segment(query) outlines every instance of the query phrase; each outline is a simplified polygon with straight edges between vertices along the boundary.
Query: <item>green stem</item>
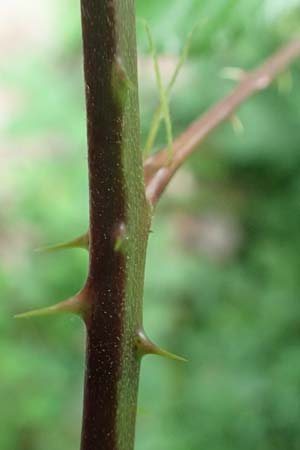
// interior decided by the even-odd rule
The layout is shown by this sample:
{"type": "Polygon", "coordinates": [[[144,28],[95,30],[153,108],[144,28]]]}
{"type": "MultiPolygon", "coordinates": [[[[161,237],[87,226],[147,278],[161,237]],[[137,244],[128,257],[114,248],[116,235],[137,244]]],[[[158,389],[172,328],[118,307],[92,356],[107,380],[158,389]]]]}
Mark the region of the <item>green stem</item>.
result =
{"type": "Polygon", "coordinates": [[[86,321],[87,333],[87,349],[81,450],[133,450],[140,358],[136,348],[136,336],[142,324],[142,304],[145,256],[150,220],[149,208],[146,201],[143,177],[142,155],[140,151],[136,51],[134,5],[133,0],[81,0],[87,112],[90,197],[90,266],[88,279],[84,289],[90,308],[86,321]]]}

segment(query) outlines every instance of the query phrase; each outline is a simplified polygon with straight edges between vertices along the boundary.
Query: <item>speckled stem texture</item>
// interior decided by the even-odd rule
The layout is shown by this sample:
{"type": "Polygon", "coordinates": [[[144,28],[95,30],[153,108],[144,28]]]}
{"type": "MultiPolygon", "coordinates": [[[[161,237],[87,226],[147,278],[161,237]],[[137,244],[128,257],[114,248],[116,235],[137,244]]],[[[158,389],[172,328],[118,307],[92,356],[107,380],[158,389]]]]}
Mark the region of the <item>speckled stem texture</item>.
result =
{"type": "Polygon", "coordinates": [[[90,263],[88,279],[83,291],[90,305],[89,313],[86,319],[87,335],[87,346],[81,450],[133,450],[140,361],[135,346],[137,332],[142,327],[142,303],[145,257],[150,215],[145,196],[142,162],[139,139],[139,126],[134,6],[133,0],[81,0],[81,4],[87,115],[90,204],[90,263]]]}

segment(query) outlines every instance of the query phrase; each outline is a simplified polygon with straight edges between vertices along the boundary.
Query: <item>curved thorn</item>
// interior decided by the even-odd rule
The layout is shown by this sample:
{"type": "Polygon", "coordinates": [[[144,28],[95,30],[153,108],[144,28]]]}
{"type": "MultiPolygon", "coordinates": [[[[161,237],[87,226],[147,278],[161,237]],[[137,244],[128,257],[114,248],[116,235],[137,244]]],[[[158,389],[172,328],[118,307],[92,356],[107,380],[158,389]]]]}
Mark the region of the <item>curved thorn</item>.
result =
{"type": "Polygon", "coordinates": [[[72,240],[66,242],[48,246],[42,247],[35,249],[36,252],[49,252],[56,251],[73,248],[83,248],[87,250],[89,249],[89,234],[88,232],[72,240]]]}
{"type": "Polygon", "coordinates": [[[144,331],[145,330],[139,330],[137,334],[136,341],[136,346],[138,354],[141,357],[147,354],[152,354],[160,356],[167,358],[184,362],[187,362],[187,359],[165,350],[160,348],[153,343],[146,335],[144,331]]]}
{"type": "Polygon", "coordinates": [[[183,362],[187,362],[188,360],[185,358],[168,351],[165,350],[155,346],[155,348],[152,354],[153,354],[167,358],[183,362]]]}
{"type": "Polygon", "coordinates": [[[87,308],[87,305],[83,298],[79,295],[75,296],[51,306],[34,310],[27,312],[18,314],[13,317],[19,319],[27,318],[38,317],[63,313],[68,313],[75,314],[80,316],[84,316],[87,308]]]}

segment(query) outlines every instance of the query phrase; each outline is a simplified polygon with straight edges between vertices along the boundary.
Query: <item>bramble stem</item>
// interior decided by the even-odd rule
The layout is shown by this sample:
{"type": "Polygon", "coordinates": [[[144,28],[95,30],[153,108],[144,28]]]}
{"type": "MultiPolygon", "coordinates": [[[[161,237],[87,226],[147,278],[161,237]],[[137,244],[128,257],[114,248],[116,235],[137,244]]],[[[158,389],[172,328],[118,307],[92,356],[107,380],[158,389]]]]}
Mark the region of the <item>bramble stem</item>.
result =
{"type": "Polygon", "coordinates": [[[90,303],[90,311],[86,320],[87,336],[87,346],[81,450],[133,450],[140,358],[136,350],[136,336],[142,324],[142,304],[145,254],[150,221],[149,209],[146,201],[143,177],[142,156],[140,151],[135,29],[134,0],[81,0],[87,116],[90,204],[90,262],[89,275],[83,292],[90,303]]]}

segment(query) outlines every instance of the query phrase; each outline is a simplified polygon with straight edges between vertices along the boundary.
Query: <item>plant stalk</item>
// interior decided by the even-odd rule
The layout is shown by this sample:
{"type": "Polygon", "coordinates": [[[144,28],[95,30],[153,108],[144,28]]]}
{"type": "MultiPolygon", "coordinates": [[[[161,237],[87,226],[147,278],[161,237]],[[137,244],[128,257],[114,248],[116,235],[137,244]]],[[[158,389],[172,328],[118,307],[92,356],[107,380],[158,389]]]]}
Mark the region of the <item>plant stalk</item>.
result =
{"type": "Polygon", "coordinates": [[[145,196],[142,155],[140,151],[137,72],[134,4],[133,0],[81,0],[82,27],[87,116],[88,152],[90,207],[90,262],[88,279],[83,291],[89,305],[89,312],[86,319],[87,346],[81,450],[133,450],[140,360],[136,347],[136,338],[142,326],[142,307],[145,255],[150,222],[149,208],[145,196]]]}

